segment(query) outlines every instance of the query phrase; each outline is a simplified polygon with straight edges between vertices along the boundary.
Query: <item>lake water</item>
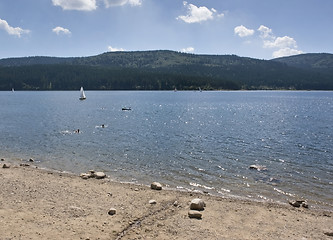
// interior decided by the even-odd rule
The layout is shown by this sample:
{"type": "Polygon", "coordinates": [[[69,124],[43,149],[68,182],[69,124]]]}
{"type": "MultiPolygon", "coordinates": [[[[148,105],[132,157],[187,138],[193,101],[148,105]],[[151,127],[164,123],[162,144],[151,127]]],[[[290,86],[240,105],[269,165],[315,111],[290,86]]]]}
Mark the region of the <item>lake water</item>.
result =
{"type": "Polygon", "coordinates": [[[229,197],[237,197],[261,200],[284,202],[288,199],[303,198],[309,200],[310,206],[333,210],[333,92],[255,91],[220,91],[216,92],[164,91],[86,91],[87,100],[79,101],[79,91],[25,92],[0,92],[0,157],[10,159],[25,159],[34,158],[39,166],[59,170],[80,173],[93,169],[105,172],[115,180],[145,184],[158,181],[172,188],[198,190],[229,197]],[[248,169],[253,164],[265,166],[267,170],[263,171],[248,169]],[[122,111],[122,107],[131,107],[132,111],[122,111]],[[73,133],[77,129],[81,129],[79,134],[73,133]]]}

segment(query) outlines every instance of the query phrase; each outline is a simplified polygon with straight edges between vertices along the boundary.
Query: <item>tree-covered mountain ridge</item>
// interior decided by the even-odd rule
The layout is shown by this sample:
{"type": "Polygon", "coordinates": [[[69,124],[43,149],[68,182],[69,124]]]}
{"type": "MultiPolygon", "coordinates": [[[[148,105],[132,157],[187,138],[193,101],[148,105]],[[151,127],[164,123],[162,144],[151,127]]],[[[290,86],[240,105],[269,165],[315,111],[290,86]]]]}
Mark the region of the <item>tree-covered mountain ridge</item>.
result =
{"type": "Polygon", "coordinates": [[[166,90],[175,88],[180,89],[195,89],[199,87],[205,89],[300,89],[333,90],[333,54],[324,53],[314,54],[305,54],[269,60],[263,60],[233,55],[203,55],[183,53],[165,50],[156,51],[110,52],[88,57],[72,57],[66,58],[38,56],[34,57],[28,57],[0,59],[0,89],[4,90],[10,86],[25,89],[58,90],[76,89],[80,85],[87,84],[86,89],[107,89],[111,90],[122,89],[166,90]]]}

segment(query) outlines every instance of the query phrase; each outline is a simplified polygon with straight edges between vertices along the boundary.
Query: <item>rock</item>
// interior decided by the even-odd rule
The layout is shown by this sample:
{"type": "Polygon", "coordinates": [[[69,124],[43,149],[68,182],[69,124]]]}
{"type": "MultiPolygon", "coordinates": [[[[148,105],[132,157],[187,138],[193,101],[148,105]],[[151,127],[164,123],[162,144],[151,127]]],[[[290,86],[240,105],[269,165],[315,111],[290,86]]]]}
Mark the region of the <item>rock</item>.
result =
{"type": "Polygon", "coordinates": [[[35,159],[31,158],[30,157],[29,162],[34,162],[34,160],[35,159]]]}
{"type": "Polygon", "coordinates": [[[324,232],[325,235],[333,237],[333,232],[324,232]]]}
{"type": "Polygon", "coordinates": [[[149,204],[156,204],[157,203],[156,200],[152,199],[153,200],[149,200],[149,204]]]}
{"type": "Polygon", "coordinates": [[[249,169],[254,169],[258,171],[263,171],[268,169],[264,166],[258,165],[251,165],[250,164],[249,169]]]}
{"type": "Polygon", "coordinates": [[[309,208],[309,206],[307,202],[303,202],[301,206],[304,208],[309,208]]]}
{"type": "Polygon", "coordinates": [[[10,164],[6,163],[4,163],[2,167],[3,168],[10,168],[10,164]]]}
{"type": "Polygon", "coordinates": [[[174,207],[178,207],[179,205],[178,201],[175,201],[173,204],[174,207]]]}
{"type": "Polygon", "coordinates": [[[82,179],[87,179],[91,178],[102,179],[106,177],[106,174],[103,172],[96,172],[93,170],[91,170],[87,173],[81,173],[80,176],[82,179]]]}
{"type": "Polygon", "coordinates": [[[191,210],[188,212],[188,216],[191,218],[201,219],[202,217],[202,213],[199,211],[195,210],[191,210]]]}
{"type": "Polygon", "coordinates": [[[156,190],[162,190],[162,185],[161,184],[157,182],[153,182],[151,185],[151,189],[156,190]]]}
{"type": "Polygon", "coordinates": [[[289,201],[289,204],[293,206],[294,207],[300,207],[304,205],[302,204],[306,204],[307,207],[306,208],[308,207],[307,203],[303,200],[298,200],[294,201],[289,201]]]}
{"type": "Polygon", "coordinates": [[[81,173],[80,176],[82,179],[87,179],[91,177],[92,177],[92,175],[88,173],[81,173]]]}
{"type": "Polygon", "coordinates": [[[109,215],[115,215],[116,213],[116,209],[114,208],[110,208],[108,212],[109,215]]]}
{"type": "Polygon", "coordinates": [[[96,172],[92,175],[97,179],[102,179],[106,177],[106,174],[103,172],[96,172]]]}
{"type": "Polygon", "coordinates": [[[205,209],[204,208],[206,205],[202,199],[200,199],[196,198],[198,199],[194,199],[191,201],[190,208],[192,210],[197,210],[201,211],[205,209]]]}
{"type": "Polygon", "coordinates": [[[27,163],[21,163],[20,166],[27,167],[31,165],[27,163]]]}

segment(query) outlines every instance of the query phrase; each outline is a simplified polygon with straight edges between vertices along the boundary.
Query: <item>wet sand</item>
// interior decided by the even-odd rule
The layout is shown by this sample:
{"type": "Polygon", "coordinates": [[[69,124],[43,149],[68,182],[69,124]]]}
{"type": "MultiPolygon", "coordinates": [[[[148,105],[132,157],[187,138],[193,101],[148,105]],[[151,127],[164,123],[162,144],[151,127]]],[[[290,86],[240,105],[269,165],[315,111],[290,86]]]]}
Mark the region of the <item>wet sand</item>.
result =
{"type": "Polygon", "coordinates": [[[92,178],[85,180],[76,175],[40,169],[33,166],[20,166],[12,163],[10,168],[2,168],[6,161],[0,161],[0,240],[11,239],[333,239],[333,219],[333,212],[302,208],[295,208],[288,204],[283,205],[274,203],[254,202],[236,199],[230,199],[191,192],[186,192],[170,190],[153,190],[149,187],[111,181],[109,178],[101,179],[92,178]],[[199,198],[204,200],[207,205],[202,213],[202,219],[188,218],[190,201],[195,198],[199,198]],[[110,208],[116,208],[116,214],[112,215],[107,214],[110,208]],[[156,204],[148,203],[152,199],[156,200],[156,204]]]}

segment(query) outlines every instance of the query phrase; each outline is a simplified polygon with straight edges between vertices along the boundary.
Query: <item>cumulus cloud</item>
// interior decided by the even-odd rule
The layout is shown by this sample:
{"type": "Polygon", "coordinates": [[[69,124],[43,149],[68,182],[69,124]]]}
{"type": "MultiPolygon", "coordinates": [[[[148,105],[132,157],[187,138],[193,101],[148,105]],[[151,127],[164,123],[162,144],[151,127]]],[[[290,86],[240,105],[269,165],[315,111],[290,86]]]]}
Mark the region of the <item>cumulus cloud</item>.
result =
{"type": "Polygon", "coordinates": [[[288,56],[300,54],[304,53],[303,51],[295,49],[293,49],[286,47],[287,48],[283,48],[273,52],[273,58],[283,57],[288,56]]]}
{"type": "Polygon", "coordinates": [[[291,37],[287,36],[281,37],[276,37],[273,33],[272,29],[269,28],[263,25],[261,25],[258,29],[259,33],[260,31],[260,36],[263,40],[263,46],[264,48],[268,48],[277,49],[272,53],[273,58],[288,56],[299,54],[303,53],[303,51],[296,49],[298,48],[296,40],[291,37]]]}
{"type": "Polygon", "coordinates": [[[288,47],[297,48],[297,44],[295,40],[293,38],[286,36],[282,37],[278,37],[271,41],[264,41],[264,47],[267,48],[286,48],[288,47]]]}
{"type": "Polygon", "coordinates": [[[108,46],[108,51],[113,52],[121,51],[125,51],[125,49],[121,48],[115,48],[111,46],[108,46]]]}
{"type": "Polygon", "coordinates": [[[177,19],[177,20],[181,20],[187,23],[197,23],[209,20],[211,20],[215,17],[213,16],[222,17],[225,16],[222,14],[218,14],[216,10],[214,8],[210,9],[204,6],[198,7],[192,4],[188,4],[185,0],[183,3],[186,8],[187,6],[188,11],[187,15],[178,16],[177,19]]]}
{"type": "Polygon", "coordinates": [[[263,25],[261,25],[258,29],[259,33],[260,31],[260,36],[265,39],[271,38],[275,38],[275,36],[273,34],[272,29],[269,28],[263,25]]]}
{"type": "Polygon", "coordinates": [[[242,25],[238,26],[234,28],[234,33],[238,35],[240,37],[244,37],[253,35],[255,31],[253,29],[249,29],[242,25]]]}
{"type": "Polygon", "coordinates": [[[62,34],[69,35],[72,33],[67,29],[59,26],[52,29],[52,31],[58,35],[62,34]]]}
{"type": "Polygon", "coordinates": [[[70,10],[87,11],[92,11],[97,9],[97,7],[96,0],[52,0],[54,6],[59,6],[64,10],[70,10]]]}
{"type": "Polygon", "coordinates": [[[128,4],[132,6],[138,6],[142,5],[142,0],[104,0],[104,3],[107,8],[117,6],[122,6],[128,4]]]}
{"type": "Polygon", "coordinates": [[[14,35],[18,37],[21,37],[21,34],[26,34],[30,32],[30,30],[25,30],[19,27],[14,27],[10,26],[6,20],[4,20],[0,19],[0,29],[4,29],[9,35],[14,35]]]}
{"type": "Polygon", "coordinates": [[[189,47],[181,49],[181,52],[190,53],[194,52],[194,48],[192,47],[189,47]]]}

